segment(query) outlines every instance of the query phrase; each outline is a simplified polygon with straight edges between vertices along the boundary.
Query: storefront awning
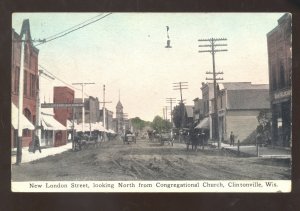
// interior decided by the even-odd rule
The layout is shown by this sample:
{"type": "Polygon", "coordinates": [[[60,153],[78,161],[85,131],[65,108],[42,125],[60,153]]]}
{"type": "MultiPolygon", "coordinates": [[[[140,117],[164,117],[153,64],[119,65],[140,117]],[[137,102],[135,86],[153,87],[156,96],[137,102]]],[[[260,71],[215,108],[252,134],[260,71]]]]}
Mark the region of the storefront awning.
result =
{"type": "MultiPolygon", "coordinates": [[[[11,123],[14,129],[18,129],[18,109],[12,102],[11,107],[11,123]]],[[[22,129],[26,129],[33,130],[35,129],[34,125],[22,114],[21,121],[21,125],[22,129]]]]}
{"type": "Polygon", "coordinates": [[[108,133],[115,134],[115,131],[111,129],[110,130],[109,128],[108,133]]]}
{"type": "MultiPolygon", "coordinates": [[[[68,130],[72,130],[73,124],[70,120],[67,120],[67,128],[68,130]]],[[[74,128],[75,126],[77,124],[74,124],[74,128]]]]}
{"type": "Polygon", "coordinates": [[[209,129],[209,118],[207,117],[202,120],[200,122],[195,128],[196,129],[209,129]]]}
{"type": "Polygon", "coordinates": [[[41,117],[42,123],[42,127],[43,125],[44,130],[67,130],[67,128],[59,122],[56,120],[55,120],[53,116],[49,115],[42,114],[41,117]]]}

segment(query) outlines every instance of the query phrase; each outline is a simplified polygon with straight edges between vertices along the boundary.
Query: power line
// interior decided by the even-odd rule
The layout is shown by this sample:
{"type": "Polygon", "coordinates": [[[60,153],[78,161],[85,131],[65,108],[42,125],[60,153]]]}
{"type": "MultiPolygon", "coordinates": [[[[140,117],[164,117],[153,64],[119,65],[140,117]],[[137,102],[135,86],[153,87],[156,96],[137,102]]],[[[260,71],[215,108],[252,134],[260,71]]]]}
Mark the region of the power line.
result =
{"type": "Polygon", "coordinates": [[[87,26],[100,20],[112,14],[113,13],[109,13],[95,20],[81,26],[70,31],[66,32],[61,35],[55,37],[48,40],[46,40],[34,46],[36,46],[41,45],[54,40],[62,37],[70,33],[80,29],[87,26]]]}
{"type": "Polygon", "coordinates": [[[98,15],[86,20],[83,22],[67,29],[63,31],[53,35],[46,38],[45,39],[45,40],[52,39],[52,38],[64,33],[73,29],[76,27],[77,27],[93,19],[95,19],[95,18],[100,16],[103,15],[102,13],[98,15]]]}
{"type": "MultiPolygon", "coordinates": [[[[66,85],[70,88],[75,89],[79,91],[81,91],[81,89],[77,88],[66,82],[61,79],[46,69],[46,68],[39,64],[40,67],[45,71],[50,74],[56,79],[66,85]]],[[[89,97],[89,96],[86,92],[85,94],[84,92],[85,96],[89,97]]]]}

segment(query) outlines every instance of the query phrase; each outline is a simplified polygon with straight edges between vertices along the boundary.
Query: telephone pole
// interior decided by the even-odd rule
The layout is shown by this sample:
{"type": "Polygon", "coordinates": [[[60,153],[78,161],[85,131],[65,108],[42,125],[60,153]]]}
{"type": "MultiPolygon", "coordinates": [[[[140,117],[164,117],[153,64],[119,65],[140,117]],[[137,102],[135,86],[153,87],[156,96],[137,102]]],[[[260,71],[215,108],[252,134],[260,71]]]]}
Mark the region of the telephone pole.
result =
{"type": "Polygon", "coordinates": [[[85,126],[84,128],[85,120],[85,113],[84,98],[84,87],[85,85],[96,84],[94,83],[80,82],[82,83],[72,83],[72,85],[81,85],[82,91],[82,101],[83,105],[82,110],[82,131],[84,134],[85,130],[85,126]]]}
{"type": "Polygon", "coordinates": [[[180,92],[180,107],[181,123],[181,129],[182,129],[184,125],[183,126],[184,120],[184,108],[183,104],[184,106],[182,95],[182,90],[187,89],[188,89],[188,82],[175,82],[177,83],[173,83],[173,90],[179,90],[180,92]]]}
{"type": "Polygon", "coordinates": [[[199,45],[199,47],[207,47],[211,49],[207,50],[199,50],[199,54],[200,53],[208,52],[212,54],[213,70],[213,72],[206,72],[206,74],[212,74],[213,76],[213,78],[206,78],[206,80],[213,80],[214,94],[214,110],[215,128],[214,126],[215,133],[215,137],[218,141],[218,147],[220,150],[221,142],[221,141],[219,137],[219,121],[217,107],[217,86],[216,81],[219,80],[223,80],[223,78],[217,78],[217,75],[222,74],[224,73],[222,72],[216,72],[215,67],[215,53],[219,52],[228,51],[227,49],[216,49],[216,47],[225,46],[227,46],[227,44],[216,44],[217,41],[227,41],[227,39],[225,38],[211,38],[209,39],[200,39],[197,41],[204,42],[209,42],[210,44],[203,45],[199,45]]]}
{"type": "MultiPolygon", "coordinates": [[[[105,130],[107,129],[106,122],[106,110],[105,103],[113,103],[110,101],[106,102],[105,99],[105,85],[103,85],[103,102],[99,102],[102,103],[103,103],[103,126],[105,130]]],[[[104,139],[105,141],[105,132],[107,131],[104,131],[104,137],[103,135],[104,139]]]]}
{"type": "Polygon", "coordinates": [[[187,83],[189,82],[175,82],[177,83],[173,83],[173,90],[180,90],[180,99],[182,104],[182,99],[183,101],[182,96],[182,90],[187,89],[188,89],[188,85],[187,83]]]}
{"type": "Polygon", "coordinates": [[[166,98],[167,103],[170,103],[170,114],[171,118],[170,122],[172,123],[172,128],[173,126],[173,113],[172,115],[173,105],[172,107],[173,104],[176,100],[176,98],[166,98]]]}
{"type": "MultiPolygon", "coordinates": [[[[22,121],[23,103],[24,77],[24,49],[25,41],[22,41],[21,45],[20,68],[19,80],[18,107],[18,136],[17,147],[16,164],[19,165],[22,161],[22,136],[23,128],[22,121]]],[[[22,40],[24,40],[25,36],[24,33],[21,39],[22,40]]]]}

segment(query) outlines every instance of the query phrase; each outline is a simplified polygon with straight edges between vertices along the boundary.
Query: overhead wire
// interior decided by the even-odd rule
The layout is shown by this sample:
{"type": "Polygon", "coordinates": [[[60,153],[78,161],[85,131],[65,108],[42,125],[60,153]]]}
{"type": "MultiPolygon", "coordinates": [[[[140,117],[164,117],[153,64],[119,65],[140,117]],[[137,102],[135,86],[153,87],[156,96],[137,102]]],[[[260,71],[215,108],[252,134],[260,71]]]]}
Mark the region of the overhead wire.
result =
{"type": "Polygon", "coordinates": [[[45,40],[52,39],[52,38],[57,36],[68,31],[73,29],[74,28],[79,26],[97,17],[103,15],[102,13],[98,15],[86,20],[83,22],[69,28],[63,31],[53,35],[45,38],[45,40]]]}
{"type": "MultiPolygon", "coordinates": [[[[43,66],[39,64],[38,66],[40,66],[43,70],[44,71],[50,74],[56,79],[66,85],[70,88],[75,89],[79,91],[81,91],[81,89],[77,88],[61,79],[49,71],[43,66]]],[[[86,92],[85,94],[84,92],[85,96],[89,97],[89,96],[86,92]]]]}
{"type": "MultiPolygon", "coordinates": [[[[45,40],[45,41],[35,45],[36,46],[38,46],[49,42],[62,37],[75,31],[85,27],[102,19],[112,14],[113,13],[109,13],[95,20],[85,24],[76,28],[66,32],[58,36],[52,38],[48,40],[45,40]]],[[[81,25],[80,23],[79,25],[81,25]]]]}

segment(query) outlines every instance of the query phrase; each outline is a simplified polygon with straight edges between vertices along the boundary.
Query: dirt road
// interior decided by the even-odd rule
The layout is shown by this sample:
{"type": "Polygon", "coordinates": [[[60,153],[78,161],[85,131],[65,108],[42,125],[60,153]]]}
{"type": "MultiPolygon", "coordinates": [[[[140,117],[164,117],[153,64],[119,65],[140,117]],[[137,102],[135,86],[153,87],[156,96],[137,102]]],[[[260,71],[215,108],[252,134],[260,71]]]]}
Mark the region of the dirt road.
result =
{"type": "Polygon", "coordinates": [[[253,179],[290,179],[291,175],[291,170],[290,165],[286,162],[279,162],[271,159],[257,158],[240,158],[224,150],[209,149],[194,151],[186,151],[185,145],[180,143],[174,143],[174,146],[166,145],[162,146],[158,143],[138,139],[136,143],[124,144],[119,140],[112,141],[103,143],[100,147],[96,148],[91,147],[77,152],[67,151],[61,154],[51,156],[19,166],[12,165],[12,181],[50,181],[73,180],[174,180],[228,180],[232,179],[236,180],[253,179]]]}

